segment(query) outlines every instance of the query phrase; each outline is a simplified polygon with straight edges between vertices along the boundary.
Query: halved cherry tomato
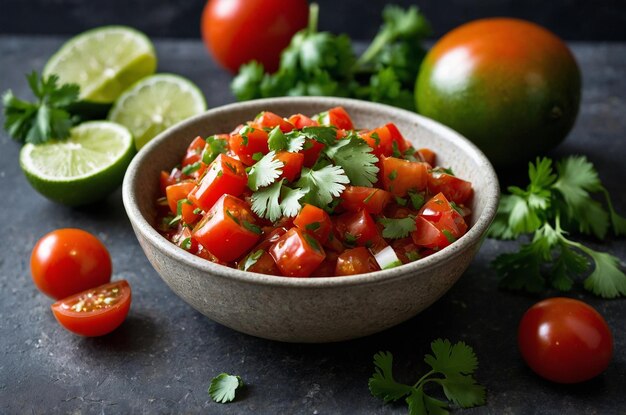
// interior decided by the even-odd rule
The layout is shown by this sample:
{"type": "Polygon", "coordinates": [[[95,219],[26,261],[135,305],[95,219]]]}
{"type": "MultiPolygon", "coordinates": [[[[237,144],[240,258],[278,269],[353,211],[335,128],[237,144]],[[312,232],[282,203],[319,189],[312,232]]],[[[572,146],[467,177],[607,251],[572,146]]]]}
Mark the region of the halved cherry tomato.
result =
{"type": "Polygon", "coordinates": [[[253,123],[254,126],[261,129],[266,128],[273,128],[279,125],[281,132],[286,133],[291,131],[295,128],[293,124],[274,113],[267,111],[263,111],[256,117],[253,123]]]}
{"type": "Polygon", "coordinates": [[[430,165],[431,166],[435,166],[436,160],[436,153],[430,149],[426,148],[421,148],[416,151],[419,153],[420,158],[430,165]]]}
{"type": "Polygon", "coordinates": [[[320,114],[319,113],[318,119],[319,123],[323,125],[328,125],[337,127],[339,129],[349,130],[353,130],[354,126],[350,116],[343,107],[336,107],[320,114]]]}
{"type": "Polygon", "coordinates": [[[332,223],[328,213],[318,207],[306,203],[293,222],[295,226],[312,235],[321,243],[325,243],[328,239],[329,235],[332,230],[332,223]]]}
{"type": "Polygon", "coordinates": [[[256,225],[255,217],[245,202],[233,196],[224,194],[203,217],[193,230],[192,234],[194,238],[220,260],[227,262],[232,261],[240,257],[250,250],[260,238],[261,230],[256,225]]]}
{"type": "Polygon", "coordinates": [[[217,200],[224,194],[229,194],[235,196],[241,195],[247,186],[247,176],[245,172],[245,168],[241,162],[224,154],[220,154],[210,166],[207,172],[194,189],[188,194],[188,199],[201,208],[206,211],[210,209],[217,200]]]}
{"type": "Polygon", "coordinates": [[[255,128],[248,125],[248,131],[241,134],[241,130],[237,133],[230,136],[229,143],[230,149],[238,156],[242,163],[248,166],[251,166],[256,163],[254,155],[258,153],[265,155],[269,152],[268,145],[268,133],[261,128],[255,128]]]}
{"type": "Polygon", "coordinates": [[[288,122],[295,126],[296,129],[301,129],[305,127],[313,126],[317,126],[320,124],[319,123],[304,115],[300,114],[295,114],[290,117],[289,116],[288,122]]]}
{"type": "Polygon", "coordinates": [[[471,198],[473,191],[471,183],[449,174],[441,172],[432,172],[428,174],[428,189],[430,193],[435,194],[440,192],[444,194],[446,198],[458,204],[465,204],[471,198]]]}
{"type": "Polygon", "coordinates": [[[418,215],[416,218],[416,229],[411,235],[413,242],[418,246],[438,250],[450,245],[451,241],[446,236],[446,235],[431,222],[418,215]]]}
{"type": "Polygon", "coordinates": [[[110,282],[112,270],[111,258],[107,249],[94,235],[79,229],[66,228],[58,229],[47,234],[38,241],[33,249],[30,260],[31,272],[33,281],[39,290],[45,294],[57,300],[99,285],[110,282]]]}
{"type": "Polygon", "coordinates": [[[292,182],[299,177],[302,169],[305,156],[301,153],[295,153],[284,151],[276,152],[275,159],[282,161],[284,165],[282,168],[282,173],[279,179],[284,177],[287,181],[292,182]]]}
{"type": "Polygon", "coordinates": [[[299,228],[293,227],[275,243],[271,247],[269,252],[274,259],[282,275],[290,277],[309,277],[323,261],[325,257],[325,253],[322,247],[316,239],[299,228]]]}
{"type": "Polygon", "coordinates": [[[341,206],[346,210],[355,212],[361,209],[365,209],[369,213],[376,214],[380,214],[393,197],[391,193],[382,189],[358,186],[347,186],[341,196],[341,206]]]}
{"type": "Polygon", "coordinates": [[[197,208],[190,200],[187,199],[189,193],[197,186],[191,181],[185,181],[166,187],[166,195],[170,209],[173,214],[178,214],[178,202],[182,200],[181,205],[181,214],[183,222],[190,224],[196,221],[198,214],[192,212],[197,208]]]}
{"type": "Polygon", "coordinates": [[[425,163],[417,162],[413,162],[393,157],[382,157],[382,167],[381,171],[382,175],[383,187],[390,192],[397,196],[404,197],[409,190],[421,191],[426,189],[428,181],[428,167],[425,163]]]}
{"type": "Polygon", "coordinates": [[[358,247],[357,248],[349,249],[339,255],[336,264],[335,275],[340,276],[354,275],[376,271],[380,269],[375,259],[368,250],[366,247],[358,247]]]}
{"type": "Polygon", "coordinates": [[[418,214],[433,223],[440,230],[450,232],[449,237],[458,238],[467,232],[467,225],[462,215],[456,211],[445,197],[443,193],[439,193],[428,200],[418,214]]]}
{"type": "Polygon", "coordinates": [[[101,336],[111,332],[122,324],[128,313],[131,302],[131,288],[126,280],[120,280],[93,288],[92,288],[55,302],[51,307],[53,313],[58,322],[66,329],[81,336],[101,336]]]}
{"type": "Polygon", "coordinates": [[[609,365],[613,352],[613,339],[610,329],[605,320],[595,309],[581,301],[568,298],[550,298],[533,305],[522,317],[518,331],[518,345],[523,358],[533,371],[551,381],[561,383],[574,383],[586,381],[602,373],[609,365]]]}
{"type": "Polygon", "coordinates": [[[381,237],[375,222],[366,210],[362,209],[357,212],[348,212],[338,216],[335,220],[335,226],[340,237],[347,245],[370,246],[381,237]]]}
{"type": "Polygon", "coordinates": [[[253,249],[244,259],[239,262],[239,269],[269,275],[279,275],[279,270],[272,256],[266,251],[253,249]],[[247,265],[250,261],[251,265],[247,265]]]}
{"type": "Polygon", "coordinates": [[[198,136],[191,142],[187,150],[182,162],[182,167],[192,164],[201,160],[202,151],[206,145],[206,141],[202,137],[198,136]]]}

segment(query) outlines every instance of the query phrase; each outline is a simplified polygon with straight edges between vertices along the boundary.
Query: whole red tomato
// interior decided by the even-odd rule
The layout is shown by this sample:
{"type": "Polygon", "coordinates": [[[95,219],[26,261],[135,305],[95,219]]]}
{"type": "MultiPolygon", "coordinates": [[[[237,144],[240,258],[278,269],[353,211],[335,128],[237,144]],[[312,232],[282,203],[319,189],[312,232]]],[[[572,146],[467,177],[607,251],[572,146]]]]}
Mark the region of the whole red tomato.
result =
{"type": "Polygon", "coordinates": [[[592,307],[578,300],[566,298],[552,298],[540,302],[531,307],[524,315],[520,323],[518,334],[518,343],[522,356],[531,369],[544,378],[559,383],[576,383],[591,379],[604,371],[608,366],[612,356],[613,346],[612,334],[604,318],[592,307]]]}
{"type": "Polygon", "coordinates": [[[211,54],[220,65],[234,73],[238,70],[241,65],[252,60],[256,60],[263,64],[266,70],[272,72],[278,69],[280,54],[289,43],[295,33],[307,25],[308,15],[308,6],[306,0],[209,0],[204,8],[201,24],[202,37],[211,54]]]}
{"type": "Polygon", "coordinates": [[[453,30],[440,39],[428,53],[422,64],[416,85],[416,103],[418,112],[439,121],[464,135],[480,147],[492,162],[500,166],[524,162],[555,147],[564,139],[574,124],[579,109],[581,90],[581,75],[574,57],[566,44],[551,32],[531,22],[508,18],[489,18],[468,23],[453,30]]]}
{"type": "Polygon", "coordinates": [[[34,283],[43,293],[57,300],[74,294],[110,282],[112,268],[110,256],[105,246],[94,235],[82,230],[69,228],[56,230],[47,234],[39,240],[33,249],[31,256],[31,272],[34,283]]]}

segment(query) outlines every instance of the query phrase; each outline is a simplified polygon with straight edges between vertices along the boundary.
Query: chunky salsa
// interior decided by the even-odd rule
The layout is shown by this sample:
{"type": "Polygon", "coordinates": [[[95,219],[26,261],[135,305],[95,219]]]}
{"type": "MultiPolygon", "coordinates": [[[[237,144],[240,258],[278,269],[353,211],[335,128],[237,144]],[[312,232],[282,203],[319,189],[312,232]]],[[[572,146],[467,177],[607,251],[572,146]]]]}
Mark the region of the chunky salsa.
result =
{"type": "Polygon", "coordinates": [[[418,260],[450,245],[467,231],[468,203],[473,193],[471,183],[455,176],[450,168],[436,167],[436,154],[428,149],[415,149],[392,122],[370,130],[356,130],[349,115],[341,106],[310,117],[298,113],[286,118],[267,111],[260,113],[255,119],[237,127],[231,133],[194,138],[178,166],[160,175],[162,197],[157,200],[159,232],[180,247],[206,260],[247,271],[290,277],[319,277],[352,275],[390,268],[418,260]]]}

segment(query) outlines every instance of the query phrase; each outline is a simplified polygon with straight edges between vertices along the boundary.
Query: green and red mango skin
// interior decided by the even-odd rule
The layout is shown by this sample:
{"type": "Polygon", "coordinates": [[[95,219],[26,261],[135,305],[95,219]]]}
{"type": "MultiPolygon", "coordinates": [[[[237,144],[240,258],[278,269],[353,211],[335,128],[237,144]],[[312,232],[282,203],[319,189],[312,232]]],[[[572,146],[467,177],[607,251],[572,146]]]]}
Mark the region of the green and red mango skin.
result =
{"type": "Polygon", "coordinates": [[[416,84],[416,104],[419,113],[436,120],[456,130],[479,146],[496,166],[502,167],[527,161],[552,149],[561,143],[574,125],[580,103],[581,79],[580,71],[572,53],[559,38],[547,30],[531,22],[508,18],[491,18],[476,21],[460,26],[447,34],[429,51],[422,65],[416,84]]]}

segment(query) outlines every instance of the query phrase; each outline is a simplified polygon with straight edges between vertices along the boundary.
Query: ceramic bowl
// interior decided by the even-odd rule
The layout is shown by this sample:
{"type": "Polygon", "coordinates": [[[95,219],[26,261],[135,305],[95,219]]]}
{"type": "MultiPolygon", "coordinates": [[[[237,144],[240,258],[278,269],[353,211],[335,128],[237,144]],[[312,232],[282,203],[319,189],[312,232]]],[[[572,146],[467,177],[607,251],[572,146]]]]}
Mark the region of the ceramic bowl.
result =
{"type": "Polygon", "coordinates": [[[346,99],[323,97],[287,97],[252,101],[219,107],[185,121],[163,132],[138,153],[127,170],[123,185],[123,200],[126,211],[141,247],[154,268],[175,294],[212,320],[241,332],[268,339],[290,342],[329,342],[346,340],[376,333],[411,318],[440,298],[461,276],[477,252],[496,211],[499,195],[497,177],[490,163],[477,147],[454,131],[434,121],[411,112],[384,105],[346,99]],[[457,175],[472,182],[475,192],[471,206],[473,212],[470,231],[450,246],[426,258],[392,269],[354,276],[321,278],[293,278],[264,275],[236,270],[201,259],[172,244],[154,229],[160,170],[169,170],[179,162],[193,137],[228,131],[266,109],[284,116],[295,113],[314,114],[339,105],[344,106],[358,128],[372,128],[393,121],[406,138],[413,142],[416,148],[427,147],[436,151],[439,165],[451,166],[457,175]]]}

